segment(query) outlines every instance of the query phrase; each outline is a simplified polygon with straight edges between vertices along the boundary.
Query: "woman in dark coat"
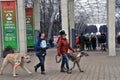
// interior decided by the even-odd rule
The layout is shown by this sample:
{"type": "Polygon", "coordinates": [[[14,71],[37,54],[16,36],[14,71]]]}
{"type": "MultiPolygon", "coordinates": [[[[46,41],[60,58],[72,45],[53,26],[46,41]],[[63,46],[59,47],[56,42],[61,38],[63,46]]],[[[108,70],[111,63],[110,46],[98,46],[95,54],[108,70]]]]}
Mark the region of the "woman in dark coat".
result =
{"type": "Polygon", "coordinates": [[[97,37],[93,36],[91,41],[93,50],[96,50],[96,38],[97,37]]]}

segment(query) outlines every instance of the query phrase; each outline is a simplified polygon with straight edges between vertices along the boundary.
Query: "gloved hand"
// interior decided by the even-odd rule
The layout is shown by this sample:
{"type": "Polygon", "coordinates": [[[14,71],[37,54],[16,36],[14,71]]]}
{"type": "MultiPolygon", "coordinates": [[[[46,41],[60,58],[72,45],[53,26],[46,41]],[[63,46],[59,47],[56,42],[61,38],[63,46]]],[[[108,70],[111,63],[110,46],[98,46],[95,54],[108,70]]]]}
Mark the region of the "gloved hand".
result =
{"type": "Polygon", "coordinates": [[[46,56],[46,52],[42,54],[42,56],[46,56]]]}

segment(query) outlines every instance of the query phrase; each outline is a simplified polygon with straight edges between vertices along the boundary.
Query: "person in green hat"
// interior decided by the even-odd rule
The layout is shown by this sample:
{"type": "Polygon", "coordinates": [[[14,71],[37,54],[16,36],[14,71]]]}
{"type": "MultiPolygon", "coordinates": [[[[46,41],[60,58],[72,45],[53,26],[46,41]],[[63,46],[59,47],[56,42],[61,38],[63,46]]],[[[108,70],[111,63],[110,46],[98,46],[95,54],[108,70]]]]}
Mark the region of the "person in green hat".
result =
{"type": "Polygon", "coordinates": [[[66,72],[64,69],[64,65],[66,64],[67,72],[69,75],[71,72],[69,69],[69,61],[68,57],[69,53],[68,55],[68,49],[70,49],[73,53],[74,51],[74,49],[70,46],[66,37],[66,34],[64,30],[60,30],[59,34],[60,32],[60,37],[57,43],[58,45],[57,46],[57,50],[58,54],[56,55],[61,56],[62,56],[61,70],[61,72],[66,72]]]}

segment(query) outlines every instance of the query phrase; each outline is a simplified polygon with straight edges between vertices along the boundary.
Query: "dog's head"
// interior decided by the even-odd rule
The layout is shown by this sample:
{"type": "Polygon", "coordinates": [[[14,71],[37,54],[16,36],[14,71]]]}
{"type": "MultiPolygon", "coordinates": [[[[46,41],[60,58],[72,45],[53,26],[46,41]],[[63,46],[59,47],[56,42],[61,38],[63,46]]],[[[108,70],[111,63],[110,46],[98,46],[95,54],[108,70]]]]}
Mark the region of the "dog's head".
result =
{"type": "Polygon", "coordinates": [[[31,61],[30,56],[28,55],[26,55],[22,57],[22,61],[27,62],[25,63],[30,63],[31,61]]]}
{"type": "Polygon", "coordinates": [[[89,56],[89,54],[83,51],[81,53],[82,56],[89,56]]]}

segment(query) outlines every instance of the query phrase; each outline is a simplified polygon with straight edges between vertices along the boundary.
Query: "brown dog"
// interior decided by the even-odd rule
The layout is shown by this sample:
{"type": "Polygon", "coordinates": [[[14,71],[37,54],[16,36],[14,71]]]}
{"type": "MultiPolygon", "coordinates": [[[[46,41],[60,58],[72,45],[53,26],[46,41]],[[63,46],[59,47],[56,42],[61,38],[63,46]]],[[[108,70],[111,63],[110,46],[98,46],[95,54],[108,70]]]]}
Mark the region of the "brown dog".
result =
{"type": "Polygon", "coordinates": [[[16,68],[19,66],[30,74],[32,73],[25,67],[25,63],[30,63],[31,62],[30,57],[31,56],[26,56],[22,53],[15,53],[13,54],[8,54],[3,61],[1,68],[0,74],[2,75],[3,73],[3,71],[8,64],[10,63],[13,67],[13,75],[15,78],[16,74],[16,68]]]}

